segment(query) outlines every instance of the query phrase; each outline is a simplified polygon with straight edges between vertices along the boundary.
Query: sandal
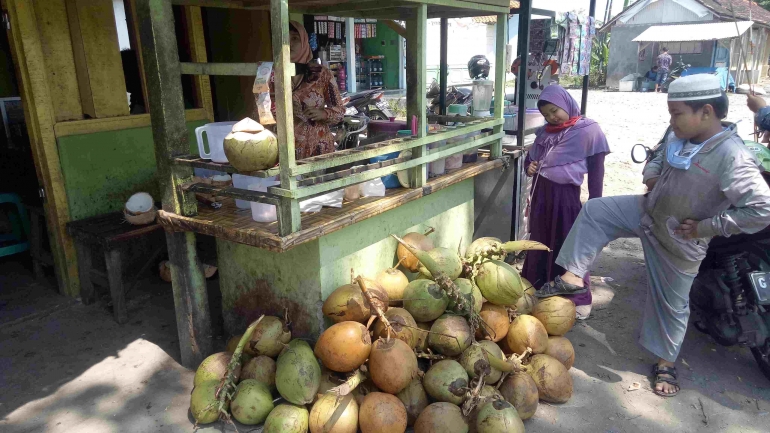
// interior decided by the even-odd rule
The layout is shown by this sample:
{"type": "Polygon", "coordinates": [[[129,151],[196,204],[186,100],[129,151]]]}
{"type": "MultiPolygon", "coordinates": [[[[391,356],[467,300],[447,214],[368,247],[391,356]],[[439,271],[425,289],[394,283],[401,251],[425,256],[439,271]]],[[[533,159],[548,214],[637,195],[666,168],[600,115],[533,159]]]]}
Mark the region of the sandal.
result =
{"type": "Polygon", "coordinates": [[[559,275],[551,282],[546,284],[536,291],[535,297],[540,298],[546,298],[561,295],[575,295],[585,293],[589,289],[564,282],[559,275]]]}
{"type": "Polygon", "coordinates": [[[652,390],[656,394],[663,397],[672,397],[678,394],[681,388],[678,383],[677,376],[677,371],[675,367],[667,367],[659,366],[656,362],[653,366],[652,372],[655,377],[652,390]],[[676,391],[672,393],[668,393],[660,391],[655,388],[658,383],[667,383],[676,387],[676,391]],[[671,376],[672,377],[662,377],[663,374],[671,376]]]}

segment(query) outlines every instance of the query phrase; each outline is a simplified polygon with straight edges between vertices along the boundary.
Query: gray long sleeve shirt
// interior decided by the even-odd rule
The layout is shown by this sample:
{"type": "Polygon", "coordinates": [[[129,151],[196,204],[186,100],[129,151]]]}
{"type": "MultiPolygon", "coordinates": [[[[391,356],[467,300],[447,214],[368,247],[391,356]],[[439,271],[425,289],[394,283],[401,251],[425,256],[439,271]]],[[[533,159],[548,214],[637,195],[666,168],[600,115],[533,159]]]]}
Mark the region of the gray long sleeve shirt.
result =
{"type": "MultiPolygon", "coordinates": [[[[645,167],[643,173],[645,183],[648,179],[658,178],[656,185],[646,198],[646,217],[643,222],[659,242],[674,256],[687,261],[699,261],[704,258],[710,238],[714,236],[727,236],[743,233],[755,233],[770,225],[770,189],[761,174],[759,164],[754,155],[748,150],[736,133],[706,145],[693,159],[689,171],[671,167],[667,162],[665,145],[645,167]],[[685,218],[700,221],[697,228],[699,239],[686,240],[673,232],[685,218]]],[[[676,139],[673,133],[667,138],[666,143],[676,139]]]]}

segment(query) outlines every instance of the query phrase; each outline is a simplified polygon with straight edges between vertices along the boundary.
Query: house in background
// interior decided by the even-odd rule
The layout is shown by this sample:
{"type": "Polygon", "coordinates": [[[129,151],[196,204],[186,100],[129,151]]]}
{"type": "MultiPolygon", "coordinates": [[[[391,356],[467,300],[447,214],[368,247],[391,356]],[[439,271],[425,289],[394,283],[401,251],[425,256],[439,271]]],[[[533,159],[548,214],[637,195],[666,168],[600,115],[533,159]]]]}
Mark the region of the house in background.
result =
{"type": "Polygon", "coordinates": [[[695,67],[728,67],[737,84],[749,82],[755,83],[759,77],[767,75],[770,46],[768,39],[770,32],[770,12],[746,0],[732,0],[734,16],[730,9],[731,2],[723,0],[640,0],[627,8],[602,27],[598,32],[611,32],[611,40],[607,74],[607,86],[617,88],[622,77],[634,73],[644,74],[654,64],[660,48],[667,47],[675,63],[680,61],[695,67]],[[732,21],[753,21],[754,23],[737,31],[732,21]],[[703,26],[710,23],[730,23],[730,26],[703,26]],[[635,41],[643,32],[645,41],[635,41]],[[674,25],[678,26],[669,30],[661,27],[674,25]]]}

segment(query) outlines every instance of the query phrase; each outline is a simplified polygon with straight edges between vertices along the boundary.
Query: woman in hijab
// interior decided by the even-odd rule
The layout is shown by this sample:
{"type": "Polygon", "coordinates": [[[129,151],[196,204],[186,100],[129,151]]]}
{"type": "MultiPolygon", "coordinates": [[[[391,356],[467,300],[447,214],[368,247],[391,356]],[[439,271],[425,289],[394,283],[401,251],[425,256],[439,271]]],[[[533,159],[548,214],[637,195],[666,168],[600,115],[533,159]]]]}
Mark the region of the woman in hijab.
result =
{"type": "MultiPolygon", "coordinates": [[[[525,160],[528,176],[534,177],[529,206],[530,212],[529,217],[530,239],[547,245],[552,251],[528,251],[524,265],[522,275],[536,287],[540,287],[565,271],[554,263],[561,248],[582,207],[580,197],[583,178],[587,173],[589,198],[602,197],[605,155],[610,152],[607,140],[600,127],[595,121],[581,117],[578,102],[560,85],[550,85],[543,90],[538,103],[538,108],[548,123],[536,132],[536,139],[525,160]]],[[[591,311],[592,296],[589,287],[589,275],[585,274],[585,292],[570,297],[577,307],[577,318],[586,319],[591,311]]]]}
{"type": "MultiPolygon", "coordinates": [[[[292,79],[292,95],[294,119],[295,155],[297,160],[328,153],[334,152],[334,138],[329,127],[342,121],[345,111],[341,96],[336,84],[336,79],[326,67],[314,62],[306,31],[300,23],[291,20],[289,28],[290,32],[290,57],[296,68],[296,74],[292,79]]],[[[273,113],[275,114],[274,77],[271,77],[270,86],[273,113]]]]}

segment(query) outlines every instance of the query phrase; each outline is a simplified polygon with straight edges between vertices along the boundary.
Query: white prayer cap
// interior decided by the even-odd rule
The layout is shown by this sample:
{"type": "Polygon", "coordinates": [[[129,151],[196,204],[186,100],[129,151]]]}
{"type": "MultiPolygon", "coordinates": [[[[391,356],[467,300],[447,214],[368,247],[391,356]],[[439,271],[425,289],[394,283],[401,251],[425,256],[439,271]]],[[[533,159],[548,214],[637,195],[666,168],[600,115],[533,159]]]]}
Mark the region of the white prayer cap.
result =
{"type": "Polygon", "coordinates": [[[710,74],[695,74],[676,79],[669,85],[668,92],[668,101],[689,101],[718,98],[722,92],[720,80],[717,76],[710,74]]]}

